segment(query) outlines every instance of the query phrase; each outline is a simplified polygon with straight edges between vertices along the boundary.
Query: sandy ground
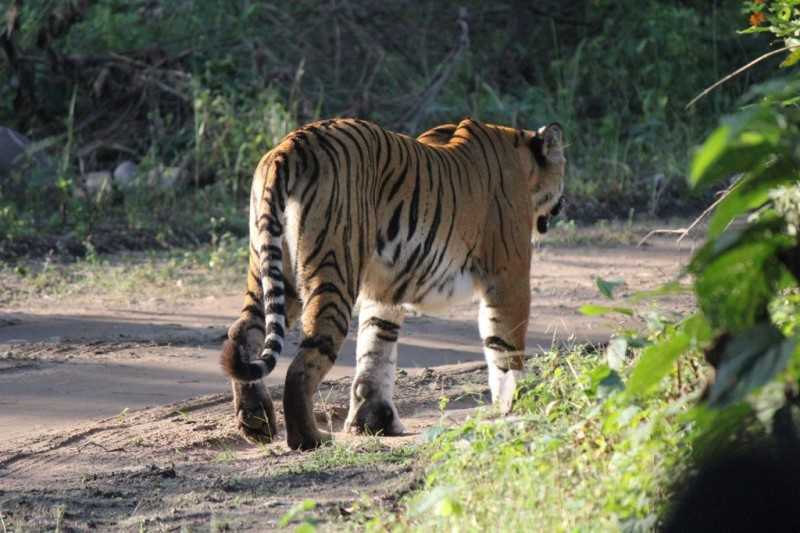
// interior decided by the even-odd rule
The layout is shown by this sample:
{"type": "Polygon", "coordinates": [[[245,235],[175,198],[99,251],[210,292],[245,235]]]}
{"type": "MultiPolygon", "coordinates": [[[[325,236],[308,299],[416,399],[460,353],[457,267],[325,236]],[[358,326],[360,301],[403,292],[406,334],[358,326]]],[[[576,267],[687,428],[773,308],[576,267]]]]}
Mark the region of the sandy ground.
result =
{"type": "MultiPolygon", "coordinates": [[[[258,448],[247,444],[234,431],[228,384],[218,369],[217,353],[227,325],[236,317],[241,301],[240,295],[220,295],[189,302],[172,302],[165,298],[129,307],[71,307],[67,304],[0,309],[0,516],[8,530],[73,529],[169,530],[181,528],[259,530],[275,528],[281,516],[304,498],[313,498],[333,524],[346,518],[355,502],[371,498],[389,502],[413,482],[415,476],[408,461],[319,466],[315,455],[289,451],[282,441],[258,448]]],[[[530,356],[555,344],[578,342],[604,343],[620,323],[612,319],[583,317],[576,309],[584,303],[605,303],[594,285],[594,277],[625,279],[621,294],[655,287],[677,275],[691,251],[662,240],[647,247],[549,247],[538,250],[531,271],[533,298],[527,341],[530,356]]],[[[455,307],[444,317],[409,316],[400,337],[398,403],[409,436],[380,439],[336,435],[354,447],[392,448],[419,441],[426,429],[441,422],[439,398],[449,397],[446,420],[461,420],[488,398],[476,321],[477,305],[455,307]]],[[[354,338],[350,338],[320,391],[319,420],[337,432],[346,413],[349,378],[354,371],[354,338]]],[[[288,358],[283,359],[268,380],[273,398],[278,401],[288,358]]],[[[684,310],[691,304],[685,296],[669,303],[676,310],[684,310]]]]}

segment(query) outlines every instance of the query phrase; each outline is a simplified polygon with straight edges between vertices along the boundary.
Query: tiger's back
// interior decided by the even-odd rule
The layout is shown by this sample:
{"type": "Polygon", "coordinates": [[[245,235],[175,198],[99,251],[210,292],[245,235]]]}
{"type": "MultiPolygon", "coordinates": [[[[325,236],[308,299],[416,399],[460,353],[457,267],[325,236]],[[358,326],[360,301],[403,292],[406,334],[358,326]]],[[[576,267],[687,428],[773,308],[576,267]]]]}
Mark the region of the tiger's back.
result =
{"type": "MultiPolygon", "coordinates": [[[[340,119],[311,124],[292,133],[262,159],[254,175],[250,205],[251,251],[248,291],[242,316],[231,328],[221,359],[226,372],[234,378],[235,405],[242,430],[252,439],[275,430],[267,424],[253,423],[253,413],[272,409],[259,378],[271,371],[283,347],[286,328],[299,317],[304,341],[288,372],[284,400],[289,446],[311,448],[327,438],[313,424],[312,394],[334,360],[347,331],[355,301],[361,301],[357,355],[358,364],[347,425],[354,429],[395,433],[403,430],[392,400],[397,338],[403,320],[402,305],[431,310],[477,292],[482,301],[480,328],[487,354],[498,372],[520,371],[524,341],[530,295],[528,280],[531,252],[530,241],[535,219],[547,216],[561,195],[564,166],[561,133],[557,125],[535,132],[485,125],[469,119],[430,131],[416,140],[359,120],[340,119]]],[[[502,394],[503,380],[494,379],[493,396],[502,394]]]]}

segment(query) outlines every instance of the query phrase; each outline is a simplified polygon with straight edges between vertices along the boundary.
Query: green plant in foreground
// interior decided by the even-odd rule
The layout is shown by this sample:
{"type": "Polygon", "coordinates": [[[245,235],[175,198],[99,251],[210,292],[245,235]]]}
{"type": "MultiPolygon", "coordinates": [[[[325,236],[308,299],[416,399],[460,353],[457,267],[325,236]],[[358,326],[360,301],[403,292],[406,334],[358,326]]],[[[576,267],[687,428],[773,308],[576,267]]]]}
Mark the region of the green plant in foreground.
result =
{"type": "Polygon", "coordinates": [[[694,410],[691,419],[696,425],[695,442],[700,453],[725,445],[747,420],[762,419],[777,428],[791,428],[791,424],[777,424],[774,417],[783,415],[796,401],[800,375],[800,338],[794,328],[798,307],[794,306],[800,278],[800,243],[797,238],[800,217],[800,97],[800,75],[753,88],[743,110],[722,122],[696,154],[692,164],[690,180],[693,187],[709,187],[735,175],[739,177],[717,206],[709,223],[707,242],[693,257],[689,266],[699,310],[670,331],[664,339],[644,352],[631,379],[637,378],[632,395],[645,393],[673,368],[674,362],[692,348],[705,350],[707,359],[716,368],[716,378],[708,387],[704,405],[694,410]],[[772,382],[786,385],[785,395],[774,396],[774,403],[758,401],[763,395],[753,394],[772,382]],[[771,421],[764,412],[775,415],[771,421]]]}
{"type": "MultiPolygon", "coordinates": [[[[659,384],[660,393],[630,405],[622,400],[619,387],[609,382],[603,353],[586,347],[577,347],[565,352],[553,350],[529,360],[530,378],[521,385],[513,417],[496,419],[483,410],[460,426],[439,433],[424,451],[430,464],[424,488],[403,500],[408,512],[398,517],[376,517],[366,524],[371,529],[479,531],[501,529],[506,531],[525,530],[559,531],[652,528],[668,495],[665,481],[680,470],[690,449],[683,443],[689,428],[680,420],[682,411],[670,402],[672,383],[659,384]]],[[[683,376],[694,387],[700,382],[695,372],[683,376]]],[[[631,367],[625,362],[618,371],[626,379],[631,367]]]]}

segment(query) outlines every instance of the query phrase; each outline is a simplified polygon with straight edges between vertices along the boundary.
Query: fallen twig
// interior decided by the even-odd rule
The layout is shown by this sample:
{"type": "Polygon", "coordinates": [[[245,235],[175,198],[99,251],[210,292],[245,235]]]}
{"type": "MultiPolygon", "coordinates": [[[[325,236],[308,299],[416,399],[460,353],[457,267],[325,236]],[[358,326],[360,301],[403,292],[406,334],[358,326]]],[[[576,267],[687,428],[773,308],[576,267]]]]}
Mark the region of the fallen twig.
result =
{"type": "Polygon", "coordinates": [[[678,234],[679,236],[675,243],[679,243],[732,191],[736,184],[734,184],[720,194],[718,198],[707,208],[686,228],[672,229],[656,229],[651,231],[637,243],[637,247],[640,247],[653,236],[659,234],[678,234]]]}

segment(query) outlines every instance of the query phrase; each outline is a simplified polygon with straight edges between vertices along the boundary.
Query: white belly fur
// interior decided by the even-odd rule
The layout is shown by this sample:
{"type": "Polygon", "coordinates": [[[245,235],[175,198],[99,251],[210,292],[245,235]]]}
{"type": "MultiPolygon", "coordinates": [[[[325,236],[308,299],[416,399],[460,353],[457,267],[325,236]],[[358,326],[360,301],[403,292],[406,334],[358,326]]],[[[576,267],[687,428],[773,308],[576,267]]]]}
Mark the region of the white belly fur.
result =
{"type": "Polygon", "coordinates": [[[445,311],[452,305],[463,303],[473,300],[476,295],[477,289],[475,280],[469,272],[455,273],[453,277],[448,283],[444,285],[441,291],[435,289],[430,291],[422,301],[413,304],[409,303],[402,305],[406,309],[418,312],[433,313],[445,311]]]}

